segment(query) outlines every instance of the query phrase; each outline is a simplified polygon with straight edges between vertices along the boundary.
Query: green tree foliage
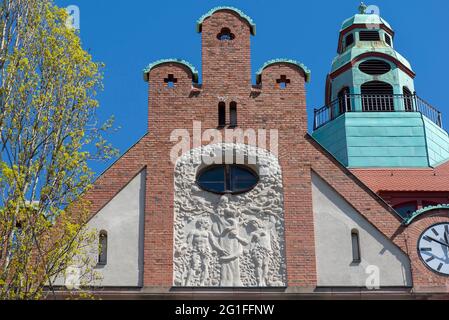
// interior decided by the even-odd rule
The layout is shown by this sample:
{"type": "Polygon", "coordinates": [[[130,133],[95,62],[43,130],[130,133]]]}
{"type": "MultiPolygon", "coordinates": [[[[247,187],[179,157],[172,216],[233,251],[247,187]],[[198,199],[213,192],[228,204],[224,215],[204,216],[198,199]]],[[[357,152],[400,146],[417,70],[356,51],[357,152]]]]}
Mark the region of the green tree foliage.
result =
{"type": "Polygon", "coordinates": [[[99,102],[95,98],[102,81],[101,65],[93,62],[91,56],[82,48],[78,32],[66,26],[67,12],[53,5],[52,0],[0,0],[0,222],[0,299],[40,299],[53,290],[55,279],[63,275],[67,267],[89,263],[86,252],[93,238],[85,228],[88,217],[88,203],[79,199],[90,186],[93,176],[88,164],[91,159],[105,159],[115,155],[115,151],[103,138],[105,131],[110,128],[111,120],[104,125],[98,125],[95,114],[99,102]]]}

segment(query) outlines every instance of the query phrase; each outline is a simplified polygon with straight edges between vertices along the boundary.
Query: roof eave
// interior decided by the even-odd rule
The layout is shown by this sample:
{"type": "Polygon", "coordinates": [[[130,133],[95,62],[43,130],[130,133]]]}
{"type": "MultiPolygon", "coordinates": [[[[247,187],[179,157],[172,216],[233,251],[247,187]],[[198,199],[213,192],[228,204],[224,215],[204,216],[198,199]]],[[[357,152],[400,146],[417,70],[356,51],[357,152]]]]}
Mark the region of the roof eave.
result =
{"type": "Polygon", "coordinates": [[[273,65],[278,64],[289,64],[293,65],[297,67],[303,71],[305,75],[305,79],[308,84],[311,80],[311,72],[309,68],[308,68],[302,63],[295,60],[289,59],[273,59],[264,63],[264,64],[259,70],[256,75],[256,78],[257,84],[260,84],[262,79],[261,79],[263,71],[267,68],[273,65]]]}
{"type": "Polygon", "coordinates": [[[202,25],[204,21],[210,17],[215,13],[221,11],[231,11],[237,14],[238,15],[247,22],[250,27],[251,34],[254,36],[256,35],[256,25],[252,18],[247,15],[240,10],[234,7],[226,6],[220,6],[212,9],[201,17],[197,22],[196,29],[198,33],[202,33],[202,25]]]}
{"type": "Polygon", "coordinates": [[[194,83],[198,83],[199,77],[198,71],[197,70],[192,64],[185,60],[181,59],[161,59],[149,64],[143,71],[144,82],[148,82],[149,80],[149,73],[155,68],[161,65],[173,63],[181,65],[189,69],[192,74],[192,80],[194,83]]]}

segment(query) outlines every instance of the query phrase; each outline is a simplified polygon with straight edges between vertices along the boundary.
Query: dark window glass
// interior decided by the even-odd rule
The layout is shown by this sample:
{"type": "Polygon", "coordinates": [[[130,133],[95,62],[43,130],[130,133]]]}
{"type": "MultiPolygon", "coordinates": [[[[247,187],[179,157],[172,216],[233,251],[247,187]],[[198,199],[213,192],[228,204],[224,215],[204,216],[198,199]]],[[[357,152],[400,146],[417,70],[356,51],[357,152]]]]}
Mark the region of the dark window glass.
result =
{"type": "Polygon", "coordinates": [[[219,127],[224,127],[226,124],[226,105],[224,102],[220,102],[218,108],[219,127]]]}
{"type": "Polygon", "coordinates": [[[392,43],[392,41],[391,37],[387,34],[385,34],[385,41],[390,47],[392,43]]]}
{"type": "Polygon", "coordinates": [[[236,166],[231,166],[230,169],[231,170],[230,175],[230,180],[231,190],[234,192],[240,192],[251,189],[257,182],[257,178],[256,178],[254,173],[250,171],[245,168],[236,166]]]}
{"type": "Polygon", "coordinates": [[[354,42],[354,34],[348,34],[350,35],[346,36],[345,43],[346,47],[347,47],[351,46],[354,42]]]}
{"type": "Polygon", "coordinates": [[[380,35],[378,31],[360,31],[359,35],[360,39],[360,41],[380,41],[380,35]]]}
{"type": "Polygon", "coordinates": [[[237,115],[237,103],[233,102],[231,102],[230,107],[230,126],[232,127],[236,127],[237,125],[237,120],[238,122],[237,115]]]}
{"type": "Polygon", "coordinates": [[[402,218],[407,218],[411,216],[416,210],[417,212],[418,207],[416,202],[411,202],[409,203],[401,204],[394,207],[395,210],[399,213],[402,218]]]}
{"type": "Polygon", "coordinates": [[[223,193],[228,189],[226,185],[225,173],[225,166],[217,166],[203,172],[198,179],[198,182],[201,187],[206,190],[217,193],[223,193]]]}
{"type": "Polygon", "coordinates": [[[351,232],[352,245],[353,263],[359,263],[361,262],[361,258],[360,241],[359,235],[358,231],[355,230],[351,232]]]}
{"type": "Polygon", "coordinates": [[[392,69],[391,68],[390,64],[386,62],[381,60],[377,60],[373,59],[374,60],[368,60],[364,62],[363,62],[359,65],[359,69],[363,72],[370,75],[381,75],[386,73],[390,71],[392,69]]]}
{"type": "Polygon", "coordinates": [[[229,193],[233,194],[247,192],[254,188],[258,182],[258,176],[250,169],[242,166],[234,165],[221,165],[217,166],[213,166],[202,171],[197,178],[198,185],[204,190],[220,194],[229,193]]]}

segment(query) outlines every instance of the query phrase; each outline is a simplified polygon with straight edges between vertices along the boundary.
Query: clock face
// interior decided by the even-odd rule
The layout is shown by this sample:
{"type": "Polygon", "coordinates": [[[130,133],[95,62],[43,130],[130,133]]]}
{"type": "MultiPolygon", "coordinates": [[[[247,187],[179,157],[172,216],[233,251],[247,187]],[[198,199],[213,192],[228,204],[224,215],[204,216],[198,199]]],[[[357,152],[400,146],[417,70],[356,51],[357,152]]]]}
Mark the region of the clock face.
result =
{"type": "Polygon", "coordinates": [[[449,223],[441,223],[443,224],[438,224],[431,227],[424,232],[419,239],[418,244],[418,251],[422,260],[426,266],[436,273],[449,276],[449,223]]]}

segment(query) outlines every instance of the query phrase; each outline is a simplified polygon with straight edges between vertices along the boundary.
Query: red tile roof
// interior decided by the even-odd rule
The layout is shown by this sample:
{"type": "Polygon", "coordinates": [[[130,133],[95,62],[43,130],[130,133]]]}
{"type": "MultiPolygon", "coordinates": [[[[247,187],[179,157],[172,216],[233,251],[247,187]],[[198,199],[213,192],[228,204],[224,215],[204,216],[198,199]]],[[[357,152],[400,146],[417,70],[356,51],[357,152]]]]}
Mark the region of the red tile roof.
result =
{"type": "Polygon", "coordinates": [[[351,169],[351,172],[363,182],[372,190],[377,193],[384,191],[394,191],[398,192],[402,191],[411,192],[449,192],[449,161],[435,168],[411,169],[351,169]]]}

